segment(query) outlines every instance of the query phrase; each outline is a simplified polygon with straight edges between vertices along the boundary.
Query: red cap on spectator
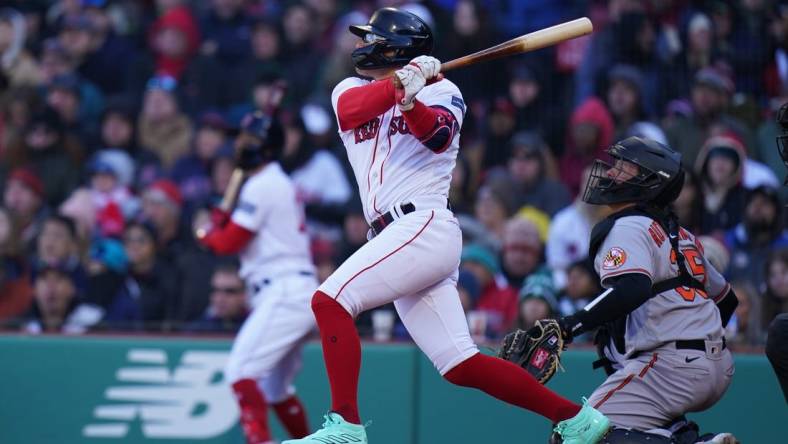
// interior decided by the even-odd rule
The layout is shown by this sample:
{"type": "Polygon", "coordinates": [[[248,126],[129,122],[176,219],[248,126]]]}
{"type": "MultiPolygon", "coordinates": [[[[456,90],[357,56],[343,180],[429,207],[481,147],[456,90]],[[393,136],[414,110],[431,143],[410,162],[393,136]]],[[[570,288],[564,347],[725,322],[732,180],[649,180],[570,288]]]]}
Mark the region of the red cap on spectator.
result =
{"type": "Polygon", "coordinates": [[[160,192],[164,194],[167,198],[180,207],[183,203],[183,198],[180,191],[178,187],[175,183],[170,180],[166,179],[159,179],[151,184],[147,189],[147,191],[151,191],[155,190],[160,192]]]}
{"type": "Polygon", "coordinates": [[[13,170],[9,176],[7,181],[16,180],[22,183],[40,197],[44,197],[44,186],[41,180],[31,169],[20,167],[13,170]]]}

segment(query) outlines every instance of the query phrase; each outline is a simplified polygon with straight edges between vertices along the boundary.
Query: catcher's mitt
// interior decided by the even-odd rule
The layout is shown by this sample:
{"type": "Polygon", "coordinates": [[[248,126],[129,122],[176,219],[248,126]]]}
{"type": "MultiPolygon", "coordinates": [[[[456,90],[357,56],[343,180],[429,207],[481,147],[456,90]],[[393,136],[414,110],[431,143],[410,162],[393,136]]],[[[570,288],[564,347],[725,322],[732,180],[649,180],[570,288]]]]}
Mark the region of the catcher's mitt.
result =
{"type": "Polygon", "coordinates": [[[564,349],[564,341],[560,327],[557,321],[553,319],[537,320],[535,326],[527,331],[519,329],[506,335],[501,348],[498,353],[498,357],[511,361],[528,371],[539,383],[544,384],[550,380],[560,365],[560,356],[564,349]]]}

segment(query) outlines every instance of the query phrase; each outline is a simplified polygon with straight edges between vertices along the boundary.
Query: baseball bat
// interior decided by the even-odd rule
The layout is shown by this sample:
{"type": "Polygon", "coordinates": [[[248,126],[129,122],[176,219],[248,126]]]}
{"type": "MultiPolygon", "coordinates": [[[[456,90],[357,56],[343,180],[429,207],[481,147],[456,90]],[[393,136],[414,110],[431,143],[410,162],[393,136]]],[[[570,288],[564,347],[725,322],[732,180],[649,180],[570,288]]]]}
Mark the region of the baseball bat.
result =
{"type": "MultiPolygon", "coordinates": [[[[441,73],[458,68],[464,67],[487,61],[537,50],[569,40],[589,34],[593,31],[593,25],[589,18],[584,17],[559,24],[523,35],[499,44],[459,58],[442,63],[440,69],[441,73]]],[[[402,87],[398,77],[393,76],[394,85],[398,88],[402,87]]]]}

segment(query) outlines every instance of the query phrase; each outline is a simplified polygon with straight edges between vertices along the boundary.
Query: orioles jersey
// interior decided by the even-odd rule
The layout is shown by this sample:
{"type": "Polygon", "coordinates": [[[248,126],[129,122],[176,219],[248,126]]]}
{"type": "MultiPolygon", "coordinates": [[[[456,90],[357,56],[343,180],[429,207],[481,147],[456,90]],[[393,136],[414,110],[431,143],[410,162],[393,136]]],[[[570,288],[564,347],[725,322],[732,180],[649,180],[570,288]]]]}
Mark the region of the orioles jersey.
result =
{"type": "MultiPolygon", "coordinates": [[[[665,343],[680,340],[719,340],[723,335],[720,316],[715,301],[725,296],[729,289],[729,284],[704,256],[700,242],[682,227],[679,232],[679,249],[685,258],[685,264],[692,277],[703,284],[704,290],[682,287],[665,291],[651,298],[627,316],[625,338],[627,357],[638,351],[651,350],[665,343]]],[[[679,276],[678,265],[667,234],[657,222],[645,216],[627,216],[618,219],[599,249],[594,261],[595,268],[599,274],[603,286],[609,288],[609,278],[629,273],[638,273],[648,276],[652,284],[679,276]]]]}

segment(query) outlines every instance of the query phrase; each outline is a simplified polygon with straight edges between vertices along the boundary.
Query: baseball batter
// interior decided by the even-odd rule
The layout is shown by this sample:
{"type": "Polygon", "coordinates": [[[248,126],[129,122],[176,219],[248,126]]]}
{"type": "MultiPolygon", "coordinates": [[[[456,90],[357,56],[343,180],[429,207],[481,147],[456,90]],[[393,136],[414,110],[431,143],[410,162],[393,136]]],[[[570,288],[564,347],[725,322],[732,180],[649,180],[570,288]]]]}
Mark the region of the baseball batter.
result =
{"type": "Polygon", "coordinates": [[[244,119],[240,136],[235,141],[238,166],[246,172],[247,179],[240,191],[238,202],[228,221],[216,221],[215,228],[199,237],[202,244],[219,254],[240,254],[241,267],[240,274],[251,291],[250,300],[253,310],[241,328],[233,345],[225,374],[235,393],[241,410],[241,422],[248,444],[272,443],[267,420],[267,405],[271,406],[291,436],[296,438],[306,436],[308,431],[305,413],[293,387],[293,380],[301,365],[302,343],[315,326],[314,317],[308,308],[311,295],[318,286],[309,248],[309,241],[305,228],[303,206],[297,201],[294,185],[276,160],[284,142],[283,130],[277,120],[258,111],[244,119]]]}
{"type": "MultiPolygon", "coordinates": [[[[619,368],[589,397],[589,403],[608,417],[616,428],[603,441],[613,443],[670,443],[670,438],[642,432],[659,429],[685,413],[708,409],[720,399],[730,384],[734,371],[734,364],[723,335],[723,329],[738,302],[730,286],[704,256],[702,246],[695,236],[679,226],[673,214],[666,210],[679,193],[684,180],[680,153],[651,140],[631,137],[616,144],[607,151],[616,163],[611,165],[597,159],[583,197],[585,202],[598,205],[610,205],[615,212],[593,229],[590,250],[602,284],[607,290],[579,312],[558,321],[569,338],[607,323],[611,339],[605,346],[605,354],[619,368]]],[[[737,442],[730,434],[721,434],[702,442],[727,443],[737,442]]]]}
{"type": "Polygon", "coordinates": [[[357,401],[357,389],[360,366],[360,343],[353,319],[359,313],[393,301],[400,317],[413,338],[443,376],[452,383],[481,390],[505,402],[536,412],[559,424],[565,443],[595,443],[608,429],[608,420],[589,405],[581,407],[562,398],[540,385],[530,374],[510,362],[480,354],[470,337],[456,288],[457,272],[462,244],[461,231],[447,203],[451,174],[459,146],[459,133],[466,107],[456,85],[439,77],[440,61],[427,55],[432,51],[432,34],[426,24],[413,14],[386,7],[374,13],[367,25],[349,27],[352,32],[362,38],[352,56],[360,77],[345,78],[333,91],[332,101],[347,154],[357,180],[366,218],[371,227],[370,239],[323,283],[311,301],[320,332],[333,403],[322,429],[304,439],[285,441],[291,443],[367,442],[366,432],[360,422],[357,401]],[[391,76],[396,76],[403,88],[394,87],[391,76]]]}

